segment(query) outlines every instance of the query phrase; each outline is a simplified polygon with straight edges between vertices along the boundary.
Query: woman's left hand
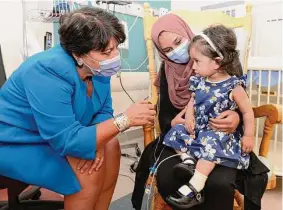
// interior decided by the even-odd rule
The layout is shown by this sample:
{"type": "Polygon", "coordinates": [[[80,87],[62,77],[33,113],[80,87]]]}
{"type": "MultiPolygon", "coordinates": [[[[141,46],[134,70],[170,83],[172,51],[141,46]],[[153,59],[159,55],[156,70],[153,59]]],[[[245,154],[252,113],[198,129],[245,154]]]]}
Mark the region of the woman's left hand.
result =
{"type": "Polygon", "coordinates": [[[104,161],[104,147],[96,152],[96,158],[93,160],[80,160],[77,166],[77,170],[79,170],[82,172],[80,173],[85,173],[87,170],[89,174],[92,174],[93,170],[98,171],[102,165],[104,161]]]}
{"type": "Polygon", "coordinates": [[[209,124],[212,129],[215,130],[223,132],[231,133],[235,131],[235,130],[238,126],[240,119],[238,113],[234,111],[229,110],[222,112],[220,115],[215,118],[211,118],[209,121],[209,124]]]}

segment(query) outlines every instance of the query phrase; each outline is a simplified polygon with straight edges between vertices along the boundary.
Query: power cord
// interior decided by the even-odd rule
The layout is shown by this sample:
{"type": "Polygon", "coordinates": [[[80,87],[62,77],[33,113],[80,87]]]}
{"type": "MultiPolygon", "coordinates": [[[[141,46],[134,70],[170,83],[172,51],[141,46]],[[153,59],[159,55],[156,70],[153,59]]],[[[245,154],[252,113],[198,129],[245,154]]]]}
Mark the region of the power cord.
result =
{"type": "Polygon", "coordinates": [[[134,21],[130,27],[128,31],[128,35],[131,30],[132,30],[136,23],[139,17],[137,15],[134,21]]]}
{"type": "Polygon", "coordinates": [[[119,77],[120,84],[123,90],[127,95],[134,104],[135,102],[129,94],[125,89],[123,85],[122,80],[121,71],[119,77]]]}
{"type": "Polygon", "coordinates": [[[129,68],[131,69],[121,69],[124,71],[135,71],[141,68],[144,63],[148,60],[148,55],[145,59],[137,68],[133,69],[129,68]]]}
{"type": "Polygon", "coordinates": [[[162,160],[158,165],[157,164],[158,161],[161,155],[161,153],[158,158],[157,162],[155,162],[153,167],[151,168],[149,176],[152,176],[152,179],[150,185],[146,185],[145,192],[147,195],[148,193],[147,204],[147,210],[149,210],[149,203],[150,199],[154,196],[151,196],[152,189],[153,185],[154,178],[156,175],[157,171],[161,164],[168,160],[169,159],[174,158],[172,157],[180,156],[180,154],[178,154],[172,155],[162,160]],[[156,168],[156,164],[157,166],[156,168]]]}
{"type": "MultiPolygon", "coordinates": [[[[130,166],[130,170],[132,173],[136,172],[137,167],[138,165],[139,159],[141,155],[141,151],[137,144],[137,146],[135,148],[136,157],[129,154],[123,153],[121,153],[121,156],[124,157],[130,158],[135,160],[130,166]]],[[[118,72],[117,76],[119,79],[120,84],[123,90],[132,102],[135,103],[135,102],[128,92],[126,90],[124,87],[122,80],[122,76],[121,76],[123,68],[120,72],[118,72]]],[[[148,57],[135,69],[131,69],[131,67],[125,59],[123,59],[122,53],[121,51],[121,56],[125,63],[128,65],[129,69],[124,69],[127,70],[133,71],[137,70],[147,61],[148,57]]],[[[129,29],[128,32],[128,35],[131,30],[132,30],[136,23],[138,19],[138,17],[137,15],[133,23],[129,29]]],[[[115,3],[113,9],[113,13],[115,16],[115,3]]],[[[127,20],[126,16],[124,14],[125,19],[127,20]]],[[[144,100],[148,98],[148,96],[144,99],[144,100]]]]}

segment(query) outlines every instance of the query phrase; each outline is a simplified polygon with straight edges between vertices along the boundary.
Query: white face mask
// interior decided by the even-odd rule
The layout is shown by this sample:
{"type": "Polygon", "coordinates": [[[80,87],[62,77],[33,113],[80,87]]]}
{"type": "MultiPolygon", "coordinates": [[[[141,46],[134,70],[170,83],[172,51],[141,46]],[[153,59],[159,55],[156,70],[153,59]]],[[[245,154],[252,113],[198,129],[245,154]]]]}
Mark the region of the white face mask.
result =
{"type": "Polygon", "coordinates": [[[99,62],[100,67],[99,69],[95,68],[93,68],[88,65],[84,62],[83,62],[91,71],[94,75],[98,75],[103,76],[110,77],[118,73],[121,69],[121,63],[120,52],[118,55],[113,58],[101,61],[98,61],[94,59],[88,55],[86,54],[87,58],[88,57],[94,61],[99,62]]]}
{"type": "Polygon", "coordinates": [[[182,43],[176,48],[170,52],[165,55],[171,60],[176,63],[183,64],[188,63],[190,57],[189,56],[188,47],[189,49],[189,42],[190,41],[186,40],[182,43]]]}

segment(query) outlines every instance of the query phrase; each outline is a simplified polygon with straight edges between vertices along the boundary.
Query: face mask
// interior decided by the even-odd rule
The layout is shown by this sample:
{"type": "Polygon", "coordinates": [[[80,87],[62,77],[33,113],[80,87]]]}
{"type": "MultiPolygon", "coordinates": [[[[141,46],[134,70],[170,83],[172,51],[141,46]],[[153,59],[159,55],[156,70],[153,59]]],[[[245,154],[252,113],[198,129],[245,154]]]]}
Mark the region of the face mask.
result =
{"type": "MultiPolygon", "coordinates": [[[[120,54],[117,55],[117,56],[111,59],[109,59],[102,61],[99,62],[100,67],[101,68],[97,69],[91,67],[85,63],[84,63],[91,71],[94,75],[104,76],[106,77],[110,77],[118,73],[121,69],[121,61],[120,54]]],[[[86,54],[89,58],[97,62],[97,61],[88,55],[86,54]]]]}
{"type": "Polygon", "coordinates": [[[189,59],[189,55],[188,51],[189,45],[189,41],[187,40],[182,43],[176,48],[172,51],[166,54],[166,55],[168,58],[176,63],[182,64],[187,63],[188,63],[189,59]]]}

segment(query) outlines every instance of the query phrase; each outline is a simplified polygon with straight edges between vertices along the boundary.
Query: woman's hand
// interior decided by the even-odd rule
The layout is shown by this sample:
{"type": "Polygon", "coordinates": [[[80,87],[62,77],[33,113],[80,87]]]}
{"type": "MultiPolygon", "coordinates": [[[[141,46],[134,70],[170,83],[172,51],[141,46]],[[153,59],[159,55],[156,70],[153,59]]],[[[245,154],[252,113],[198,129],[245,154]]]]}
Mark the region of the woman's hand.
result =
{"type": "Polygon", "coordinates": [[[130,127],[135,126],[143,126],[149,124],[153,124],[156,115],[155,106],[150,103],[151,102],[146,101],[142,101],[131,105],[124,114],[128,117],[130,127]]]}
{"type": "Polygon", "coordinates": [[[178,124],[185,124],[185,119],[183,118],[186,112],[186,108],[182,110],[171,122],[171,127],[173,127],[178,124]]]}
{"type": "Polygon", "coordinates": [[[240,119],[238,113],[234,111],[228,110],[223,112],[220,115],[215,118],[210,119],[209,124],[212,129],[215,130],[223,132],[231,133],[235,131],[235,130],[238,126],[240,119]]]}
{"type": "Polygon", "coordinates": [[[80,171],[83,175],[87,170],[89,174],[92,174],[94,170],[97,171],[100,169],[104,161],[104,148],[99,150],[96,153],[96,158],[93,160],[80,160],[77,166],[77,170],[81,170],[80,171]]]}

